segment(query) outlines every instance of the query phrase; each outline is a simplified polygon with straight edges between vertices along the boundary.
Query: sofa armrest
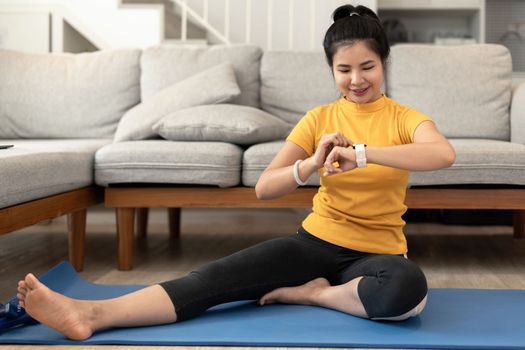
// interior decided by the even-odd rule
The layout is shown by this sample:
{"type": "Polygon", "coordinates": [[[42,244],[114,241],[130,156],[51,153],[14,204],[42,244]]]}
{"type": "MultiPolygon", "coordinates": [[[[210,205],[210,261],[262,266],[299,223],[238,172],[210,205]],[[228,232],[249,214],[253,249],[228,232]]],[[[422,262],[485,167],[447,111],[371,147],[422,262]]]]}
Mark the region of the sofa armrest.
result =
{"type": "Polygon", "coordinates": [[[525,144],[525,82],[521,82],[513,87],[510,115],[511,135],[511,142],[525,144]]]}

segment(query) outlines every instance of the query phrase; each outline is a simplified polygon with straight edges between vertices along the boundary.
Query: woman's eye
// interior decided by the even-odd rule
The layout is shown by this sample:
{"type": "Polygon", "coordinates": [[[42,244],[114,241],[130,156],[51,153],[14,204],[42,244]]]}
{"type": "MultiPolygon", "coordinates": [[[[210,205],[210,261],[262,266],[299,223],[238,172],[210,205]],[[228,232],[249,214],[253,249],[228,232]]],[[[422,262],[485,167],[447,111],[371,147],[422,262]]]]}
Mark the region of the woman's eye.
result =
{"type": "Polygon", "coordinates": [[[374,68],[374,66],[369,66],[371,67],[364,67],[363,70],[370,70],[374,68]]]}
{"type": "Polygon", "coordinates": [[[350,71],[348,70],[339,70],[340,73],[347,73],[350,71]]]}

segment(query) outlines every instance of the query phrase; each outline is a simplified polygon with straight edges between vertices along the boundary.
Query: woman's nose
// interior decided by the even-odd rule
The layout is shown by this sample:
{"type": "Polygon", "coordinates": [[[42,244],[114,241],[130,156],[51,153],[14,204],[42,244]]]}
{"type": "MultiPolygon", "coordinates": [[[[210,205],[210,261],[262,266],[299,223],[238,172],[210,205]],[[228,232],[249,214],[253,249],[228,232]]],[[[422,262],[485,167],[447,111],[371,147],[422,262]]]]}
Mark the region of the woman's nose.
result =
{"type": "Polygon", "coordinates": [[[354,72],[351,77],[351,84],[353,85],[357,85],[361,84],[364,80],[362,76],[359,72],[354,72]]]}

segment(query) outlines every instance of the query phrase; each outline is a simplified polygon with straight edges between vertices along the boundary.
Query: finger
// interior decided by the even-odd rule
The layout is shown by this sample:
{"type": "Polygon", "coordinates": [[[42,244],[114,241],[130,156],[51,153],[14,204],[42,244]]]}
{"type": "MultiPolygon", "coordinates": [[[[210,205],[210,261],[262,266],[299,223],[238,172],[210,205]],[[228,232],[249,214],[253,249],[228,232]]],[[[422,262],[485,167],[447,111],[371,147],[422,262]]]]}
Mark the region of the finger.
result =
{"type": "Polygon", "coordinates": [[[353,143],[350,139],[343,135],[344,141],[344,147],[346,148],[352,145],[353,143]]]}
{"type": "Polygon", "coordinates": [[[346,141],[346,137],[340,133],[338,133],[337,138],[338,142],[338,146],[345,147],[346,141]]]}
{"type": "Polygon", "coordinates": [[[323,167],[325,168],[325,172],[331,173],[335,167],[333,166],[333,162],[329,161],[328,158],[327,159],[324,164],[323,167]]]}
{"type": "Polygon", "coordinates": [[[333,162],[334,162],[336,158],[336,155],[337,149],[335,148],[331,150],[331,151],[326,157],[324,165],[325,167],[327,166],[331,166],[333,162]]]}
{"type": "Polygon", "coordinates": [[[324,165],[325,169],[329,172],[332,172],[335,168],[333,164],[334,163],[339,159],[339,152],[340,148],[338,147],[334,147],[334,148],[326,158],[324,165]]]}
{"type": "Polygon", "coordinates": [[[322,148],[325,152],[326,151],[330,148],[333,147],[333,143],[334,143],[333,139],[330,137],[324,137],[320,142],[318,148],[322,148]]]}
{"type": "Polygon", "coordinates": [[[341,145],[341,141],[342,141],[341,135],[337,134],[336,134],[333,139],[334,146],[339,146],[341,145]]]}
{"type": "Polygon", "coordinates": [[[335,168],[335,166],[332,171],[329,172],[327,171],[324,172],[324,176],[329,176],[339,174],[343,172],[343,170],[339,168],[335,168]]]}

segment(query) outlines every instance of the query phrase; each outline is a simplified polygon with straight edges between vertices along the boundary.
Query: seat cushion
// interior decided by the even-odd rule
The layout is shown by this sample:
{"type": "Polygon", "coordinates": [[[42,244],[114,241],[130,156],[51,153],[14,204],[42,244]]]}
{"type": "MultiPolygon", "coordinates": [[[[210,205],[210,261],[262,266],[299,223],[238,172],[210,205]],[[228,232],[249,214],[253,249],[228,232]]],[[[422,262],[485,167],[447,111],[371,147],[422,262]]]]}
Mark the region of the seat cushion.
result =
{"type": "MultiPolygon", "coordinates": [[[[237,44],[235,45],[213,45],[209,47],[191,46],[170,46],[166,45],[149,48],[144,50],[141,59],[141,97],[143,101],[168,86],[178,82],[220,63],[229,62],[233,65],[241,94],[231,103],[255,107],[259,107],[259,92],[260,88],[259,75],[260,62],[262,51],[259,47],[252,45],[237,44]]],[[[213,81],[205,88],[214,89],[213,81]]]]}
{"type": "Polygon", "coordinates": [[[510,141],[510,122],[509,111],[511,99],[511,85],[512,61],[508,49],[501,45],[485,44],[462,46],[446,46],[405,44],[392,46],[390,62],[387,66],[387,75],[386,79],[387,95],[400,103],[405,104],[431,117],[445,136],[453,138],[483,138],[510,141]]]}
{"type": "MultiPolygon", "coordinates": [[[[243,162],[242,181],[243,185],[251,187],[255,186],[260,176],[282,147],[285,141],[274,141],[272,142],[262,143],[252,146],[246,150],[243,156],[243,162]]],[[[307,184],[309,186],[319,186],[319,176],[317,172],[308,179],[307,184]]]]}
{"type": "Polygon", "coordinates": [[[146,140],[117,143],[105,146],[96,153],[95,162],[95,180],[97,184],[104,186],[112,184],[147,183],[175,184],[216,185],[222,187],[234,186],[240,184],[242,151],[240,147],[229,143],[211,142],[178,142],[162,140],[146,140]]]}
{"type": "Polygon", "coordinates": [[[94,183],[93,170],[95,152],[104,145],[111,143],[110,139],[74,140],[17,140],[1,139],[0,144],[13,144],[15,147],[5,150],[0,150],[0,208],[2,208],[84,187],[94,183]]]}
{"type": "Polygon", "coordinates": [[[33,54],[4,50],[0,50],[0,138],[26,139],[47,138],[112,138],[121,116],[140,101],[140,89],[139,85],[140,69],[139,64],[140,50],[132,49],[108,50],[78,54],[33,54]]]}
{"type": "Polygon", "coordinates": [[[476,139],[451,139],[450,141],[456,151],[456,162],[452,167],[435,171],[425,172],[412,172],[409,179],[409,185],[438,185],[461,184],[494,184],[525,185],[525,145],[496,140],[476,139]]]}
{"type": "MultiPolygon", "coordinates": [[[[495,140],[473,139],[451,139],[450,141],[454,147],[457,155],[455,164],[449,168],[434,171],[416,172],[411,172],[408,186],[444,185],[491,184],[525,185],[525,145],[495,140]]],[[[259,177],[283,145],[284,141],[280,141],[255,145],[246,150],[243,157],[243,168],[242,181],[245,186],[255,186],[259,177]]],[[[319,178],[317,172],[308,180],[307,185],[319,185],[319,178]]]]}

